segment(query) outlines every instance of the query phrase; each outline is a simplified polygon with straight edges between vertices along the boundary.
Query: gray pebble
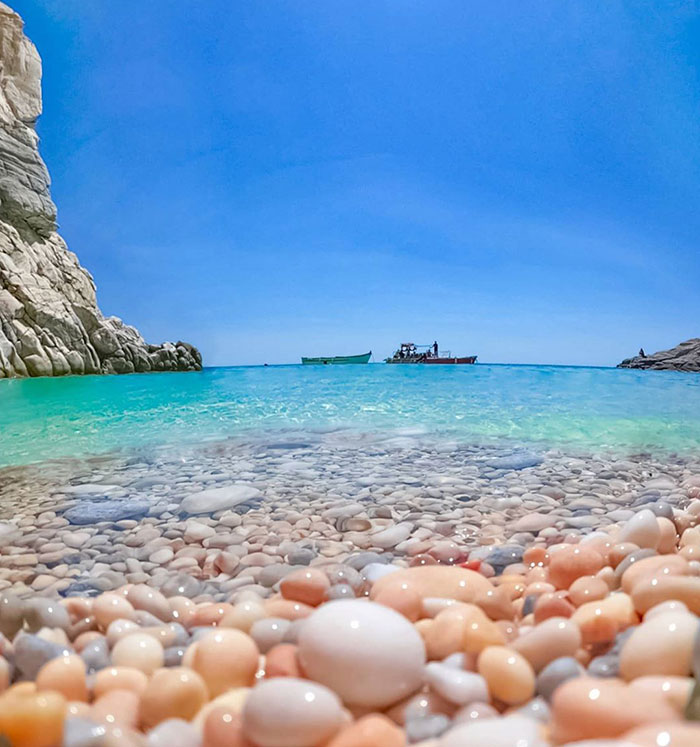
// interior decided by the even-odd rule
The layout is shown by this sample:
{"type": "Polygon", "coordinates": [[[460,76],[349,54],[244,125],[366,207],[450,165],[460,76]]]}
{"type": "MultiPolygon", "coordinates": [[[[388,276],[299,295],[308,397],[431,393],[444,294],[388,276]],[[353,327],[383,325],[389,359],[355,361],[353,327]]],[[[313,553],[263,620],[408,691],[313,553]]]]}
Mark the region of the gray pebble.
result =
{"type": "Polygon", "coordinates": [[[23,632],[18,634],[14,642],[15,665],[25,679],[34,680],[38,672],[44,664],[56,657],[71,653],[67,647],[47,641],[35,635],[23,632]]]}
{"type": "Polygon", "coordinates": [[[588,666],[588,674],[592,676],[604,678],[615,677],[619,676],[619,659],[618,655],[608,654],[593,658],[588,666]]]}
{"type": "Polygon", "coordinates": [[[37,632],[43,627],[67,630],[70,626],[70,618],[66,609],[56,600],[47,599],[39,597],[35,597],[25,602],[24,609],[24,616],[27,626],[31,632],[37,632]]]}
{"type": "Polygon", "coordinates": [[[85,663],[88,673],[93,673],[109,666],[111,664],[108,644],[106,638],[101,638],[88,643],[82,650],[80,655],[85,663]]]}
{"type": "Polygon", "coordinates": [[[433,714],[421,718],[408,720],[405,725],[405,730],[409,743],[415,743],[420,742],[438,737],[444,733],[451,725],[451,721],[445,714],[433,714]]]}
{"type": "Polygon", "coordinates": [[[560,657],[549,663],[539,674],[536,681],[536,692],[547,701],[551,700],[552,695],[556,688],[564,682],[579,676],[583,675],[585,671],[579,662],[572,657],[560,657]]]}
{"type": "Polygon", "coordinates": [[[64,721],[63,742],[63,747],[102,747],[107,729],[104,725],[96,723],[87,719],[75,717],[69,717],[64,721]]]}

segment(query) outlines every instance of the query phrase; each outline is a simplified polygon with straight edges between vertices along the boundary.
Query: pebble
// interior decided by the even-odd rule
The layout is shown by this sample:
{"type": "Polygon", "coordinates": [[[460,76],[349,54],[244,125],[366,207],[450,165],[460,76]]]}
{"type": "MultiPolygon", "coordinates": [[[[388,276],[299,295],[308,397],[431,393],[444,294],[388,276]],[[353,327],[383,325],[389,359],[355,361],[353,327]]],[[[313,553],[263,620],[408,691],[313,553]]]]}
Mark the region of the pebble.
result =
{"type": "Polygon", "coordinates": [[[573,742],[589,739],[598,739],[618,737],[636,726],[661,721],[674,721],[677,717],[675,710],[663,697],[641,692],[616,679],[604,679],[580,677],[566,682],[556,690],[552,698],[552,736],[557,743],[573,742]]]}
{"type": "Polygon", "coordinates": [[[569,680],[583,675],[585,670],[577,660],[573,657],[562,657],[553,660],[541,670],[537,676],[536,683],[536,690],[537,694],[550,701],[554,692],[560,685],[569,680]]]}
{"type": "Polygon", "coordinates": [[[196,672],[186,667],[175,667],[156,670],[140,696],[139,720],[142,728],[148,730],[169,719],[180,719],[191,720],[209,700],[209,694],[204,679],[196,672]]]}
{"type": "Polygon", "coordinates": [[[620,673],[624,679],[629,680],[646,675],[671,675],[686,676],[691,674],[694,643],[700,627],[697,616],[682,612],[668,612],[656,616],[638,626],[623,645],[620,656],[620,673]]]}
{"type": "Polygon", "coordinates": [[[503,718],[486,718],[460,724],[452,729],[438,742],[437,747],[544,747],[544,742],[540,735],[537,721],[527,717],[518,715],[513,715],[503,718]]]}
{"type": "Polygon", "coordinates": [[[618,532],[617,539],[620,542],[630,542],[635,544],[641,548],[656,549],[661,538],[661,531],[658,524],[656,516],[650,509],[644,509],[639,511],[627,522],[623,526],[618,532]]]}
{"type": "Polygon", "coordinates": [[[341,703],[336,694],[322,685],[297,678],[276,678],[259,683],[251,692],[246,700],[242,715],[243,732],[247,738],[260,747],[316,747],[324,744],[339,731],[343,718],[341,703]]]}
{"type": "Polygon", "coordinates": [[[307,676],[331,688],[346,704],[374,708],[387,707],[416,690],[422,681],[425,658],[425,645],[412,624],[397,612],[376,603],[349,600],[331,602],[319,608],[306,621],[299,635],[299,660],[307,676]]]}
{"type": "Polygon", "coordinates": [[[163,665],[163,648],[158,640],[147,634],[136,632],[125,636],[118,641],[112,650],[111,659],[114,666],[132,667],[141,671],[147,675],[151,675],[154,671],[163,665]]]}
{"type": "Polygon", "coordinates": [[[448,701],[457,705],[466,705],[478,701],[487,701],[489,694],[487,682],[481,675],[435,662],[429,662],[425,670],[425,680],[433,690],[448,701]]]}
{"type": "Polygon", "coordinates": [[[529,662],[517,652],[504,646],[489,646],[480,653],[477,662],[477,669],[487,682],[490,694],[495,698],[509,705],[520,705],[533,697],[535,690],[535,674],[529,662]]]}
{"type": "Polygon", "coordinates": [[[211,697],[215,697],[230,689],[252,685],[258,665],[259,650],[251,637],[239,630],[220,628],[207,634],[195,644],[191,664],[192,668],[203,678],[211,697]]]}
{"type": "Polygon", "coordinates": [[[578,625],[574,622],[565,618],[551,617],[536,626],[516,639],[512,644],[512,648],[520,653],[530,664],[537,673],[555,659],[573,656],[581,646],[582,642],[581,632],[578,625]]]}

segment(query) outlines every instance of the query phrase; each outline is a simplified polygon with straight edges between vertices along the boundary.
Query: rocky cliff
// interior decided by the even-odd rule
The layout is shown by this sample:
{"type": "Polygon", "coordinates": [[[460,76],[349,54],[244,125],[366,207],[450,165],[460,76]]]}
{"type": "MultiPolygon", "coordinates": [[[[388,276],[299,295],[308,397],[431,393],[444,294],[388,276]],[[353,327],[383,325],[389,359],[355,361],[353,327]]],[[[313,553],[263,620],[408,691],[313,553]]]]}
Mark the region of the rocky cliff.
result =
{"type": "Polygon", "coordinates": [[[660,351],[650,355],[638,356],[623,360],[617,367],[626,368],[661,370],[674,370],[690,372],[700,372],[700,338],[692,338],[669,350],[660,351]]]}
{"type": "Polygon", "coordinates": [[[39,154],[35,123],[41,112],[41,61],[36,49],[24,34],[22,18],[0,2],[0,377],[103,373],[122,373],[171,370],[197,370],[201,368],[201,356],[195,348],[184,342],[147,345],[137,330],[115,317],[104,318],[97,305],[94,281],[57,233],[56,209],[49,192],[49,174],[39,154]]]}

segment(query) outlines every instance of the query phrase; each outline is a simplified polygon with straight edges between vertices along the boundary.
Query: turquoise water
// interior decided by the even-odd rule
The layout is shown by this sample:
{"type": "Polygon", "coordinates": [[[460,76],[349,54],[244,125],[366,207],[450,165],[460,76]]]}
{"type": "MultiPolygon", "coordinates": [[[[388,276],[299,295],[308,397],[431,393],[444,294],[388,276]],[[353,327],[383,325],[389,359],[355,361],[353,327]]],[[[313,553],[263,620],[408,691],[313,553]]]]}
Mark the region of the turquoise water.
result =
{"type": "Polygon", "coordinates": [[[322,367],[287,366],[214,368],[198,373],[65,378],[0,381],[0,465],[23,464],[57,457],[78,456],[152,444],[202,441],[244,434],[250,430],[346,427],[366,431],[407,429],[475,442],[507,439],[518,443],[589,449],[689,451],[700,449],[700,375],[668,372],[644,372],[599,368],[494,365],[478,364],[474,366],[391,366],[381,365],[322,367]]]}

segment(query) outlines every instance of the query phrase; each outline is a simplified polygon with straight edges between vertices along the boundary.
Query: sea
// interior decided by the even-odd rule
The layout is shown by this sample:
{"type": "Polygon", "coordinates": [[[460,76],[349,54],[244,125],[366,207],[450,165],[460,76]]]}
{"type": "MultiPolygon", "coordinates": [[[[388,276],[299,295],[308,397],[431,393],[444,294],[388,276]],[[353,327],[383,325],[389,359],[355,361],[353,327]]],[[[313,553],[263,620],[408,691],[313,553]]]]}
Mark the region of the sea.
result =
{"type": "Polygon", "coordinates": [[[27,465],[68,458],[81,458],[159,446],[177,448],[233,439],[279,439],[281,434],[370,434],[490,447],[504,445],[517,450],[565,449],[568,453],[608,451],[620,455],[640,453],[696,455],[700,452],[700,374],[625,370],[612,368],[518,365],[425,366],[372,364],[337,366],[206,367],[202,372],[0,380],[0,467],[27,465]]]}

